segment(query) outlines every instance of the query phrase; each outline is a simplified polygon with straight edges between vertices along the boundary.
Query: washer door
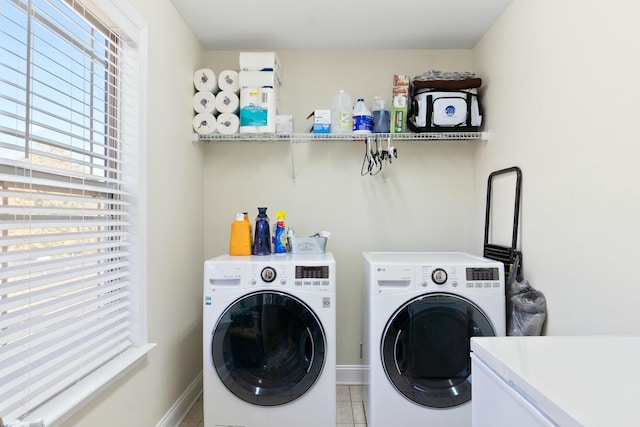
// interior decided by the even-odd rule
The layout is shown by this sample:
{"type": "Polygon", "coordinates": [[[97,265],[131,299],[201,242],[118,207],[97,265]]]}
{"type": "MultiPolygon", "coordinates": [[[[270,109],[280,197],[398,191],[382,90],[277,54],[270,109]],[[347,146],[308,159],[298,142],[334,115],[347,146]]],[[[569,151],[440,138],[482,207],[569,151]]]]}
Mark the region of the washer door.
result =
{"type": "Polygon", "coordinates": [[[244,401],[261,406],[271,406],[284,404],[292,401],[301,396],[311,388],[321,373],[325,361],[326,339],[322,325],[311,309],[303,301],[284,293],[263,291],[246,295],[231,304],[221,316],[214,330],[211,348],[213,363],[221,380],[232,393],[244,401]]]}
{"type": "Polygon", "coordinates": [[[471,399],[471,383],[470,336],[495,336],[495,332],[488,318],[477,306],[467,299],[457,295],[442,293],[434,293],[421,296],[410,301],[394,313],[387,324],[382,337],[381,347],[382,363],[388,378],[399,392],[412,401],[423,406],[435,408],[449,408],[465,403],[471,399]]]}

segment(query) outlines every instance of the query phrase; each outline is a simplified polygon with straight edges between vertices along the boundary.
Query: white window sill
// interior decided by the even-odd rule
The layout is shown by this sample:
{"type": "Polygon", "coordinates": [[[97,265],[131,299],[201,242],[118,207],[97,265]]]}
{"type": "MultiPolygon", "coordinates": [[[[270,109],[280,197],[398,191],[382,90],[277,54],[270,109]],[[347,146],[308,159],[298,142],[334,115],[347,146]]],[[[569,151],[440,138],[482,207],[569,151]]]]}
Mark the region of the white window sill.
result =
{"type": "Polygon", "coordinates": [[[138,347],[132,347],[112,361],[72,386],[30,414],[25,421],[43,420],[46,427],[55,427],[61,424],[91,400],[96,395],[111,384],[125,375],[139,363],[143,360],[147,353],[154,348],[157,344],[151,343],[138,347]]]}

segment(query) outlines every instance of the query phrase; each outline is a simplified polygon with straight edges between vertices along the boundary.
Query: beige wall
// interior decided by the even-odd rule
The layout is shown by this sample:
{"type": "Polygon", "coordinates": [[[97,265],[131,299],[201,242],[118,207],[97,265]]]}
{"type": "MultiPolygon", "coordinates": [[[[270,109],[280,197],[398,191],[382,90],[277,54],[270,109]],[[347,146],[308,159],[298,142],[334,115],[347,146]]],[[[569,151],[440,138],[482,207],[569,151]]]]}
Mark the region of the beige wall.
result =
{"type": "MultiPolygon", "coordinates": [[[[301,236],[324,230],[333,233],[327,248],[335,254],[337,269],[337,365],[357,365],[361,363],[359,350],[361,323],[361,252],[366,251],[468,250],[472,247],[474,156],[474,142],[425,142],[397,141],[398,159],[394,160],[385,179],[381,175],[361,177],[360,173],[365,147],[363,142],[319,142],[294,144],[295,183],[292,177],[289,143],[205,142],[205,255],[209,257],[228,252],[229,228],[237,212],[248,211],[253,222],[259,206],[267,206],[272,221],[277,210],[287,210],[287,221],[301,236]]],[[[279,113],[293,115],[297,132],[307,132],[312,123],[305,118],[316,108],[330,108],[332,99],[339,89],[345,89],[353,98],[362,97],[369,103],[378,94],[390,99],[393,74],[417,75],[430,69],[467,70],[471,68],[471,51],[384,50],[380,51],[278,51],[284,72],[279,113]]],[[[238,69],[238,51],[211,51],[206,53],[205,65],[217,72],[227,69],[238,69]]]]}
{"type": "Polygon", "coordinates": [[[513,165],[521,166],[524,175],[521,238],[527,278],[548,296],[549,307],[548,334],[638,334],[636,281],[637,243],[640,237],[639,144],[633,129],[638,117],[639,86],[633,84],[639,64],[640,33],[635,22],[640,6],[624,0],[606,2],[517,0],[473,51],[280,51],[286,80],[281,89],[281,113],[294,114],[296,131],[307,131],[306,115],[315,108],[328,108],[338,88],[369,100],[376,94],[389,95],[392,73],[417,74],[430,68],[474,70],[483,78],[487,124],[492,134],[489,142],[453,143],[396,142],[399,153],[386,178],[359,176],[364,147],[358,143],[307,143],[293,146],[296,180],[291,177],[289,147],[282,143],[190,143],[192,71],[204,65],[217,70],[237,67],[237,51],[203,52],[168,1],[130,0],[149,24],[149,317],[149,339],[158,343],[145,364],[110,388],[90,409],[84,409],[65,426],[154,426],[201,370],[201,280],[202,260],[228,251],[229,225],[237,211],[248,210],[253,220],[257,206],[268,206],[272,217],[276,210],[288,210],[287,222],[303,235],[324,229],[334,233],[328,245],[338,261],[338,365],[359,365],[361,252],[367,250],[460,250],[481,252],[486,178],[491,171],[513,165]]]}
{"type": "Polygon", "coordinates": [[[201,323],[202,311],[203,213],[202,187],[203,183],[202,147],[191,142],[193,71],[202,66],[203,50],[177,13],[169,1],[141,0],[128,0],[148,24],[148,119],[147,140],[148,253],[148,283],[147,296],[149,341],[157,343],[143,364],[110,387],[63,425],[83,427],[148,427],[156,425],[201,371],[202,349],[201,323]]]}
{"type": "Polygon", "coordinates": [[[547,333],[551,335],[585,334],[639,334],[640,326],[637,317],[640,295],[637,291],[638,242],[640,237],[640,143],[636,131],[640,109],[640,88],[635,81],[640,69],[640,33],[636,19],[640,12],[639,3],[620,0],[602,2],[574,0],[516,0],[474,50],[474,70],[484,77],[488,124],[492,131],[491,142],[476,146],[476,213],[483,203],[486,176],[492,170],[518,164],[523,171],[522,223],[521,238],[526,278],[546,294],[549,311],[547,333]]]}

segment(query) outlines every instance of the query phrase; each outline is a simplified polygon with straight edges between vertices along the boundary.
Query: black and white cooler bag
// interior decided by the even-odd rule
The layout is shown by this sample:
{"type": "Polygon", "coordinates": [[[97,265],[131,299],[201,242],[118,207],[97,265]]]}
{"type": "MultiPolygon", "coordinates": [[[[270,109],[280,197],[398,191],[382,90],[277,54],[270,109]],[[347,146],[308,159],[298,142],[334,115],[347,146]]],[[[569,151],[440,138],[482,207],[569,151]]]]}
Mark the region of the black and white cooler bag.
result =
{"type": "Polygon", "coordinates": [[[415,132],[461,131],[478,131],[482,123],[482,111],[476,88],[464,89],[454,89],[412,88],[411,100],[408,113],[407,124],[410,129],[415,132]]]}

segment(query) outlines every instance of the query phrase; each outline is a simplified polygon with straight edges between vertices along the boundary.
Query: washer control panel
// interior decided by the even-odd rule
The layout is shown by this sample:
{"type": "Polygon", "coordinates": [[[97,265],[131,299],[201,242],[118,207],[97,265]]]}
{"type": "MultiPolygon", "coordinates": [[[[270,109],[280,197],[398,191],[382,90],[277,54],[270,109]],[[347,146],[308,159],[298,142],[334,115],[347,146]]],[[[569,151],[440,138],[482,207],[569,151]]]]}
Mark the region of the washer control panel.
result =
{"type": "Polygon", "coordinates": [[[295,254],[263,256],[238,256],[222,255],[204,262],[204,292],[215,292],[219,293],[232,292],[239,288],[247,290],[257,290],[262,288],[283,289],[289,288],[314,292],[336,292],[336,265],[332,253],[324,254],[295,254]]]}
{"type": "Polygon", "coordinates": [[[250,265],[248,278],[247,282],[249,287],[256,287],[269,285],[274,286],[316,287],[323,288],[327,288],[331,285],[334,273],[332,265],[312,265],[287,263],[281,264],[269,264],[255,263],[250,265]]]}

